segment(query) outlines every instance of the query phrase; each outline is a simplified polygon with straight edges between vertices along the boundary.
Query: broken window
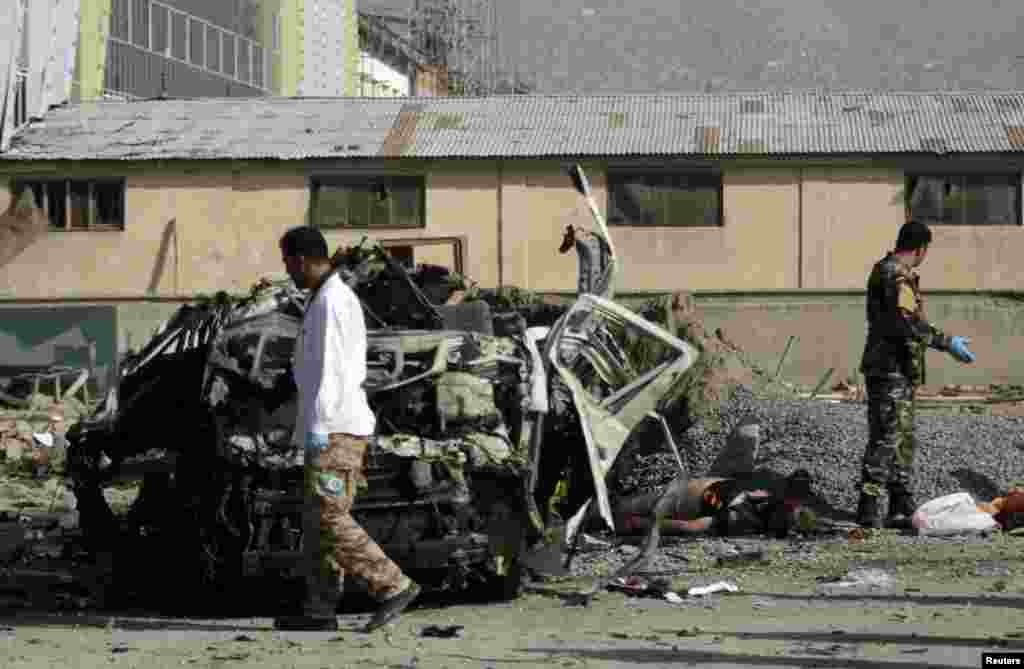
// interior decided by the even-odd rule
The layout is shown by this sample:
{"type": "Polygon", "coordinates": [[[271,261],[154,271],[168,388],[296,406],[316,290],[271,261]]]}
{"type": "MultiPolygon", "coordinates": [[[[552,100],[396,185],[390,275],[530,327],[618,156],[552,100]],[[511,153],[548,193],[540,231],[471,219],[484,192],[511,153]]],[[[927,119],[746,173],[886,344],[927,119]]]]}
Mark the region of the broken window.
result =
{"type": "Polygon", "coordinates": [[[405,238],[382,240],[380,243],[394,259],[409,269],[414,269],[417,265],[430,264],[448,268],[458,274],[463,274],[465,261],[464,254],[464,240],[460,237],[432,237],[428,238],[412,239],[405,238]]]}
{"type": "Polygon", "coordinates": [[[917,175],[908,177],[906,205],[910,218],[935,224],[956,225],[1021,225],[1020,200],[1020,174],[972,174],[968,175],[917,175]]]}
{"type": "Polygon", "coordinates": [[[425,227],[424,211],[425,189],[423,177],[410,177],[342,178],[315,178],[312,183],[313,215],[313,224],[324,229],[339,228],[400,228],[425,227]]]}
{"type": "Polygon", "coordinates": [[[608,223],[616,225],[682,227],[713,227],[722,225],[722,185],[721,176],[716,174],[696,174],[611,171],[608,175],[608,223]]]}
{"type": "Polygon", "coordinates": [[[124,180],[47,179],[28,181],[15,181],[12,190],[16,195],[29,188],[34,194],[36,206],[40,208],[49,221],[51,230],[83,230],[124,229],[124,180]]]}

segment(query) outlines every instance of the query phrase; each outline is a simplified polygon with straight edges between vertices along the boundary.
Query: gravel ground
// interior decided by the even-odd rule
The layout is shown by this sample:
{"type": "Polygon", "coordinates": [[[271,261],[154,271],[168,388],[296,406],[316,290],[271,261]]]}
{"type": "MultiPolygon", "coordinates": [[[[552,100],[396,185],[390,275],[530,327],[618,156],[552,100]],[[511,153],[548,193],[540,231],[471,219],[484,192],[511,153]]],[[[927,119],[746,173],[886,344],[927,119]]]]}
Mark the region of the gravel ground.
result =
{"type": "MultiPolygon", "coordinates": [[[[859,403],[833,403],[823,400],[758,398],[742,387],[721,409],[721,430],[708,431],[699,423],[676,438],[692,477],[705,474],[733,428],[748,415],[756,419],[761,427],[761,442],[755,468],[783,476],[800,467],[811,473],[820,511],[839,519],[855,512],[860,469],[868,433],[865,404],[859,403]]],[[[987,500],[1004,493],[1009,484],[1024,477],[1024,417],[924,411],[919,409],[915,425],[918,445],[914,469],[914,481],[917,503],[959,491],[968,491],[979,500],[987,500]]],[[[645,456],[636,456],[620,480],[624,494],[662,487],[679,472],[673,457],[667,451],[645,456]]]]}

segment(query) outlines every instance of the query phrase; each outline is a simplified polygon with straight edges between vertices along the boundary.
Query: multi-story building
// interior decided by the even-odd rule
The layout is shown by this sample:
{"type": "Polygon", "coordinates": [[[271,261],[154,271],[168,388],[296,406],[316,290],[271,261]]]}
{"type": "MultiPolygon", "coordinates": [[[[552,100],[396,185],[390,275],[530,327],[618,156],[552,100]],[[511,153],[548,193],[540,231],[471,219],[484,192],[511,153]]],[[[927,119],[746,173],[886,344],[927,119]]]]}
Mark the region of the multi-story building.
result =
{"type": "Polygon", "coordinates": [[[228,97],[260,95],[330,97],[356,94],[360,58],[355,0],[34,0],[17,0],[0,6],[0,83],[13,80],[27,91],[19,97],[18,117],[39,115],[47,106],[67,100],[79,101],[110,97],[128,99],[160,97],[228,97]],[[43,90],[46,81],[52,82],[46,95],[43,90]]]}
{"type": "Polygon", "coordinates": [[[164,94],[173,97],[227,97],[261,95],[331,97],[354,94],[359,54],[354,0],[171,0],[102,0],[109,8],[109,33],[105,40],[105,63],[103,69],[104,93],[148,98],[164,94]]]}

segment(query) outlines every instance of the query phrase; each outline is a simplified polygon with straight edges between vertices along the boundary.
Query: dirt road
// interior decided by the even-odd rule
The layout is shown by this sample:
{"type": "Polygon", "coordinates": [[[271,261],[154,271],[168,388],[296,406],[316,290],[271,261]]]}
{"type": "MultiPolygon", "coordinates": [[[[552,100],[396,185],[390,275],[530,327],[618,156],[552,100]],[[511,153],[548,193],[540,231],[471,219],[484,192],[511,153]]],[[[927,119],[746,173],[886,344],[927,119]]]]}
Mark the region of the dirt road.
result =
{"type": "Polygon", "coordinates": [[[172,667],[334,668],[578,667],[597,668],[683,666],[720,667],[980,667],[983,651],[1024,653],[1024,567],[1020,555],[1024,539],[1002,535],[983,539],[919,541],[884,533],[863,542],[836,541],[796,546],[790,541],[764,541],[765,560],[745,566],[724,565],[709,556],[706,542],[682,542],[666,547],[687,569],[671,578],[672,589],[683,596],[682,603],[605,591],[585,607],[569,605],[563,595],[583,585],[579,579],[533,584],[525,595],[511,603],[478,605],[425,602],[391,627],[370,636],[359,632],[367,614],[343,614],[340,633],[276,633],[267,618],[220,620],[175,619],[91,612],[74,614],[15,611],[0,616],[0,666],[12,669],[49,667],[162,669],[172,667]],[[687,586],[726,579],[740,587],[736,593],[687,598],[687,586]],[[861,568],[888,576],[889,584],[851,585],[844,575],[861,568]],[[462,626],[455,638],[425,637],[424,630],[429,626],[462,626]]]}

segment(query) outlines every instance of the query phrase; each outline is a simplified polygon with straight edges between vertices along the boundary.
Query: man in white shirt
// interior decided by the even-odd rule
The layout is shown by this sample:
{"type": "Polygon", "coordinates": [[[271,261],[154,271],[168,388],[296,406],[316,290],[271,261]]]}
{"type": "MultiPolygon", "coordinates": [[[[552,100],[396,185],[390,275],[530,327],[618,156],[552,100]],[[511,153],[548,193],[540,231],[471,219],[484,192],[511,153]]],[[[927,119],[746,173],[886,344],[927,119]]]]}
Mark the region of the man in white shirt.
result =
{"type": "Polygon", "coordinates": [[[366,627],[368,633],[397,618],[421,591],[352,517],[351,510],[358,487],[365,485],[364,460],[369,438],[375,427],[375,420],[362,385],[366,377],[367,336],[361,305],[353,291],[331,270],[326,241],[319,230],[309,225],[289,230],[279,242],[286,271],[299,288],[311,290],[295,352],[294,375],[299,397],[294,437],[304,445],[306,505],[303,527],[303,545],[306,555],[307,591],[302,615],[276,618],[274,625],[280,629],[337,630],[336,597],[340,581],[348,572],[367,584],[368,591],[382,603],[366,627]]]}

